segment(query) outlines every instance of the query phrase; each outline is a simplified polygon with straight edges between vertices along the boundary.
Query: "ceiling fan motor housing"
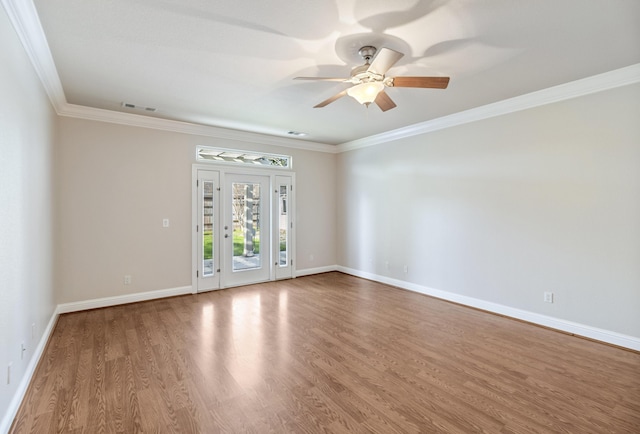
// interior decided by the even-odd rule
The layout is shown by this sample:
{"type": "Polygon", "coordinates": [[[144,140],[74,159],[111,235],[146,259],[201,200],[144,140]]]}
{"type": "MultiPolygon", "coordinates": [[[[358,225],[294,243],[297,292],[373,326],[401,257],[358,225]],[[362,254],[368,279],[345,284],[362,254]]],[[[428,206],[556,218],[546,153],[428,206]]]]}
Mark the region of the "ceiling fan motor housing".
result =
{"type": "Polygon", "coordinates": [[[358,54],[365,60],[366,64],[369,64],[371,59],[372,59],[376,52],[377,51],[375,47],[371,46],[364,46],[363,48],[362,46],[358,52],[358,54]]]}
{"type": "Polygon", "coordinates": [[[362,57],[366,64],[354,67],[351,71],[351,82],[355,84],[377,81],[381,81],[385,78],[383,75],[377,74],[369,70],[371,60],[377,51],[376,47],[370,46],[364,46],[359,49],[358,54],[362,57]]]}

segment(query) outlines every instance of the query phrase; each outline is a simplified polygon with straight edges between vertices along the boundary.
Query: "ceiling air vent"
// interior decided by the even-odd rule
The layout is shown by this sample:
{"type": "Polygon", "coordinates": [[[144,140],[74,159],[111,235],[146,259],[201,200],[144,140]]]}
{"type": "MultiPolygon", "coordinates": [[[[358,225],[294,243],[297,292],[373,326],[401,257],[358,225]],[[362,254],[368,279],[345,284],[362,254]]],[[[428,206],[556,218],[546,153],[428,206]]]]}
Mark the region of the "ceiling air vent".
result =
{"type": "Polygon", "coordinates": [[[130,103],[122,102],[121,105],[125,108],[143,111],[152,112],[156,112],[157,108],[141,106],[130,103]]]}

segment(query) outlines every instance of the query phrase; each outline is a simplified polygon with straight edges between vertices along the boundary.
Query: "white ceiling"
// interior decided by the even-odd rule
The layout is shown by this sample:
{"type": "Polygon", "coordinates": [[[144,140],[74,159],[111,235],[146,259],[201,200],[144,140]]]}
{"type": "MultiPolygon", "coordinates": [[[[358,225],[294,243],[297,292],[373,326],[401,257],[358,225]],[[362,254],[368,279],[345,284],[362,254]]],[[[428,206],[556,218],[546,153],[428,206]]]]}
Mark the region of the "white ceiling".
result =
{"type": "Polygon", "coordinates": [[[640,63],[640,1],[636,0],[430,0],[269,0],[35,0],[34,2],[68,103],[101,109],[138,113],[120,106],[125,102],[159,109],[150,116],[284,137],[291,130],[308,133],[302,140],[331,144],[338,144],[382,133],[634,64],[640,63]],[[321,109],[312,106],[349,86],[345,83],[293,81],[296,76],[348,76],[351,68],[362,63],[356,52],[362,45],[384,46],[406,54],[386,75],[451,76],[447,90],[398,88],[386,90],[398,107],[383,113],[375,105],[366,108],[347,96],[321,109]]]}

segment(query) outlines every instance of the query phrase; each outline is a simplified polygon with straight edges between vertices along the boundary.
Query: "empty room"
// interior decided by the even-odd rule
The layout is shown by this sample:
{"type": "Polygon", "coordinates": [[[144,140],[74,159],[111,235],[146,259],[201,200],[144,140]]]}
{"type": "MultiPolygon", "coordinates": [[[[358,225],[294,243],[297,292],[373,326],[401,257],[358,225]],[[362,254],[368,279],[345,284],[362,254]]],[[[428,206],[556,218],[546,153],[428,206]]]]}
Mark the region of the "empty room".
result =
{"type": "Polygon", "coordinates": [[[427,0],[207,1],[197,0],[0,0],[0,433],[639,433],[640,427],[640,2],[633,0],[591,1],[427,0]]]}

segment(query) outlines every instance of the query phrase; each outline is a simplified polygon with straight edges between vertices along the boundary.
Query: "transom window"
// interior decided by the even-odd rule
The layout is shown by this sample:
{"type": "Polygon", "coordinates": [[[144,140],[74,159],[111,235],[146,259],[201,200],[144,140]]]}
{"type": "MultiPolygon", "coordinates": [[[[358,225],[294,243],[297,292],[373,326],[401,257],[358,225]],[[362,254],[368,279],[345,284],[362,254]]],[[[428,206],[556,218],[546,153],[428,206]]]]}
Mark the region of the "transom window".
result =
{"type": "Polygon", "coordinates": [[[220,148],[204,147],[197,147],[197,160],[218,163],[243,164],[243,165],[262,166],[291,169],[292,167],[292,157],[284,155],[261,153],[263,152],[246,151],[220,148]]]}

